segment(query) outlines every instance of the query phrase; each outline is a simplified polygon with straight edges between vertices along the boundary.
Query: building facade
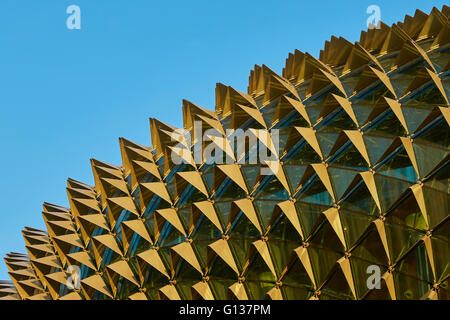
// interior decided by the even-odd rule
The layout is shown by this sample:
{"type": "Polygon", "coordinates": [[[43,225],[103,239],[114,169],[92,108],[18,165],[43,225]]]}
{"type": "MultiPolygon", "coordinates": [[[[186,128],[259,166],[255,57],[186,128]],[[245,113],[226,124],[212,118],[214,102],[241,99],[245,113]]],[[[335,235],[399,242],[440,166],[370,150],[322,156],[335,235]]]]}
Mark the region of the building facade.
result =
{"type": "Polygon", "coordinates": [[[289,54],[281,76],[265,66],[257,66],[250,72],[248,92],[243,93],[223,84],[217,84],[215,112],[183,100],[184,131],[150,118],[152,148],[119,138],[123,164],[118,166],[91,159],[95,187],[70,179],[66,182],[70,209],[44,202],[42,215],[48,230],[26,228],[22,231],[27,254],[11,253],[4,258],[12,281],[0,281],[0,299],[315,299],[449,299],[450,253],[449,179],[450,71],[450,53],[449,6],[435,8],[428,14],[419,11],[390,27],[381,23],[378,28],[362,32],[360,41],[354,44],[342,38],[331,37],[317,58],[299,51],[289,54]],[[235,139],[234,132],[243,132],[243,140],[235,139]],[[261,151],[271,156],[261,158],[261,151]]]}

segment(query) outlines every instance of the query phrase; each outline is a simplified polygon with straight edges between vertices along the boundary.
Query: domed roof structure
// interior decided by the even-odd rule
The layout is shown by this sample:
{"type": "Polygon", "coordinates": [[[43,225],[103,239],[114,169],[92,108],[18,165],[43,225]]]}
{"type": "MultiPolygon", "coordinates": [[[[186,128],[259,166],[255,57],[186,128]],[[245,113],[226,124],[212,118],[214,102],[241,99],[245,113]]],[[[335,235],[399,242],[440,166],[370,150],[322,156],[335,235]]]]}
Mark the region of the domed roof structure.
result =
{"type": "Polygon", "coordinates": [[[122,167],[91,159],[95,187],[70,179],[66,187],[70,208],[44,203],[43,215],[47,230],[23,229],[27,254],[9,253],[5,259],[12,282],[0,282],[0,299],[389,299],[449,299],[450,251],[449,185],[450,55],[449,6],[441,10],[434,8],[429,15],[419,11],[391,27],[381,23],[379,28],[362,32],[360,41],[353,44],[343,38],[333,37],[326,42],[319,59],[299,51],[289,54],[281,76],[265,66],[256,66],[250,73],[248,92],[243,93],[223,84],[217,84],[215,112],[183,100],[183,130],[150,118],[152,148],[121,138],[122,167]]]}

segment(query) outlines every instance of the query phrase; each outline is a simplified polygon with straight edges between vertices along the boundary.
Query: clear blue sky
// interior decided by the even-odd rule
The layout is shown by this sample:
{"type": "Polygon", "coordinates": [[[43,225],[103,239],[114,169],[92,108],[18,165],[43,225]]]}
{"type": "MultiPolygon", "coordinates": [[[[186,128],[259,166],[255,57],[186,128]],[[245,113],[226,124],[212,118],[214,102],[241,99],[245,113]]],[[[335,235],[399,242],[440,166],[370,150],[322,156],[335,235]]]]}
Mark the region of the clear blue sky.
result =
{"type": "MultiPolygon", "coordinates": [[[[2,178],[0,184],[0,257],[11,251],[26,253],[21,233],[24,226],[44,228],[41,212],[44,201],[68,207],[65,188],[68,176],[93,185],[89,159],[93,158],[121,165],[118,137],[124,137],[142,144],[151,145],[148,117],[155,117],[178,128],[182,126],[181,102],[183,98],[210,109],[214,109],[216,81],[246,92],[249,73],[254,64],[265,64],[280,73],[288,53],[296,49],[318,56],[320,50],[331,35],[342,36],[353,42],[359,40],[360,31],[366,28],[366,8],[374,3],[380,7],[382,21],[390,25],[408,14],[413,15],[416,8],[429,13],[433,6],[442,7],[447,1],[422,0],[394,1],[357,0],[347,1],[258,0],[196,1],[108,0],[0,0],[0,137],[2,144],[0,163],[2,178]],[[81,7],[82,30],[67,30],[66,25],[66,8],[73,3],[81,7]]],[[[0,279],[8,279],[6,266],[0,260],[0,279]]]]}

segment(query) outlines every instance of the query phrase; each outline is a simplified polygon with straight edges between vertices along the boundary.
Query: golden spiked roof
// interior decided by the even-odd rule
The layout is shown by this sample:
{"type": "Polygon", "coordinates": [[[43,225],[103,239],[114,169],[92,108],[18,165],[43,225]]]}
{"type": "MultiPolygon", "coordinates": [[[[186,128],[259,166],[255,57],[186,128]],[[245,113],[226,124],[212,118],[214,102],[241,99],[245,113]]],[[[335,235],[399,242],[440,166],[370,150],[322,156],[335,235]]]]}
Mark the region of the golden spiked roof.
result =
{"type": "MultiPolygon", "coordinates": [[[[450,275],[449,219],[449,66],[449,6],[440,10],[434,8],[429,15],[419,11],[391,27],[381,23],[379,28],[362,32],[360,41],[353,44],[343,38],[333,37],[326,42],[319,59],[299,51],[289,54],[281,76],[263,64],[250,72],[248,92],[243,93],[223,84],[217,84],[215,113],[183,100],[184,131],[150,118],[152,148],[120,138],[123,166],[117,166],[91,159],[95,187],[70,179],[66,182],[70,209],[44,203],[43,216],[47,230],[23,229],[27,255],[11,253],[4,257],[12,282],[0,282],[0,299],[354,299],[449,299],[448,279],[450,275]],[[229,129],[244,129],[255,134],[257,141],[276,153],[274,160],[253,164],[240,161],[239,154],[230,145],[229,129]],[[199,144],[206,147],[216,144],[232,161],[208,164],[206,159],[196,159],[193,151],[199,144]],[[381,283],[379,289],[368,287],[369,269],[375,267],[380,269],[381,283]],[[213,127],[221,134],[204,142],[205,132],[213,127]],[[280,151],[273,149],[274,129],[279,131],[280,151]],[[278,168],[273,175],[260,175],[260,167],[278,168]],[[174,151],[185,161],[180,165],[170,160],[174,151]],[[266,132],[269,139],[264,141],[256,132],[266,132]],[[195,130],[195,122],[201,122],[200,130],[195,130]]],[[[252,146],[244,150],[247,157],[252,146]]]]}

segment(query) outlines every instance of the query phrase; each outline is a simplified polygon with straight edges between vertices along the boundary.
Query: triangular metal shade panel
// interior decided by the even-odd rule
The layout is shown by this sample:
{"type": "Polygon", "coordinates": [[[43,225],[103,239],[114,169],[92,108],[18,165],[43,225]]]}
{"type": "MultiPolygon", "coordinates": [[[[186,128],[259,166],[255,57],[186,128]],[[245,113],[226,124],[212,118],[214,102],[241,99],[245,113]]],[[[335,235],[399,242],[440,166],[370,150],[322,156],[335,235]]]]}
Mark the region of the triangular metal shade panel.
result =
{"type": "Polygon", "coordinates": [[[216,86],[215,112],[184,100],[181,115],[188,133],[154,119],[150,119],[152,148],[119,138],[123,165],[118,166],[91,159],[95,187],[70,179],[66,182],[70,208],[44,203],[43,216],[47,231],[25,228],[22,232],[27,254],[11,253],[4,258],[12,281],[0,281],[0,300],[161,299],[280,299],[450,299],[449,282],[450,273],[449,112],[450,74],[449,6],[440,10],[434,8],[428,15],[420,11],[391,27],[381,23],[380,28],[362,32],[360,41],[354,44],[334,36],[327,42],[318,59],[299,51],[289,54],[281,76],[264,65],[251,71],[247,94],[222,84],[216,86]],[[194,151],[206,129],[216,128],[220,136],[207,146],[217,146],[232,163],[197,163],[194,151]],[[255,142],[240,154],[229,148],[232,138],[224,135],[227,129],[248,129],[255,142]],[[242,163],[258,145],[274,151],[275,130],[279,130],[281,147],[271,160],[242,163]],[[368,286],[369,270],[380,270],[380,289],[368,286]],[[171,151],[177,152],[187,163],[180,165],[170,162],[171,151]],[[261,169],[269,169],[274,175],[263,175],[261,169]],[[194,132],[197,122],[202,123],[201,131],[194,132]],[[263,140],[259,133],[266,133],[271,138],[263,140]],[[170,138],[177,137],[178,145],[170,138]]]}

